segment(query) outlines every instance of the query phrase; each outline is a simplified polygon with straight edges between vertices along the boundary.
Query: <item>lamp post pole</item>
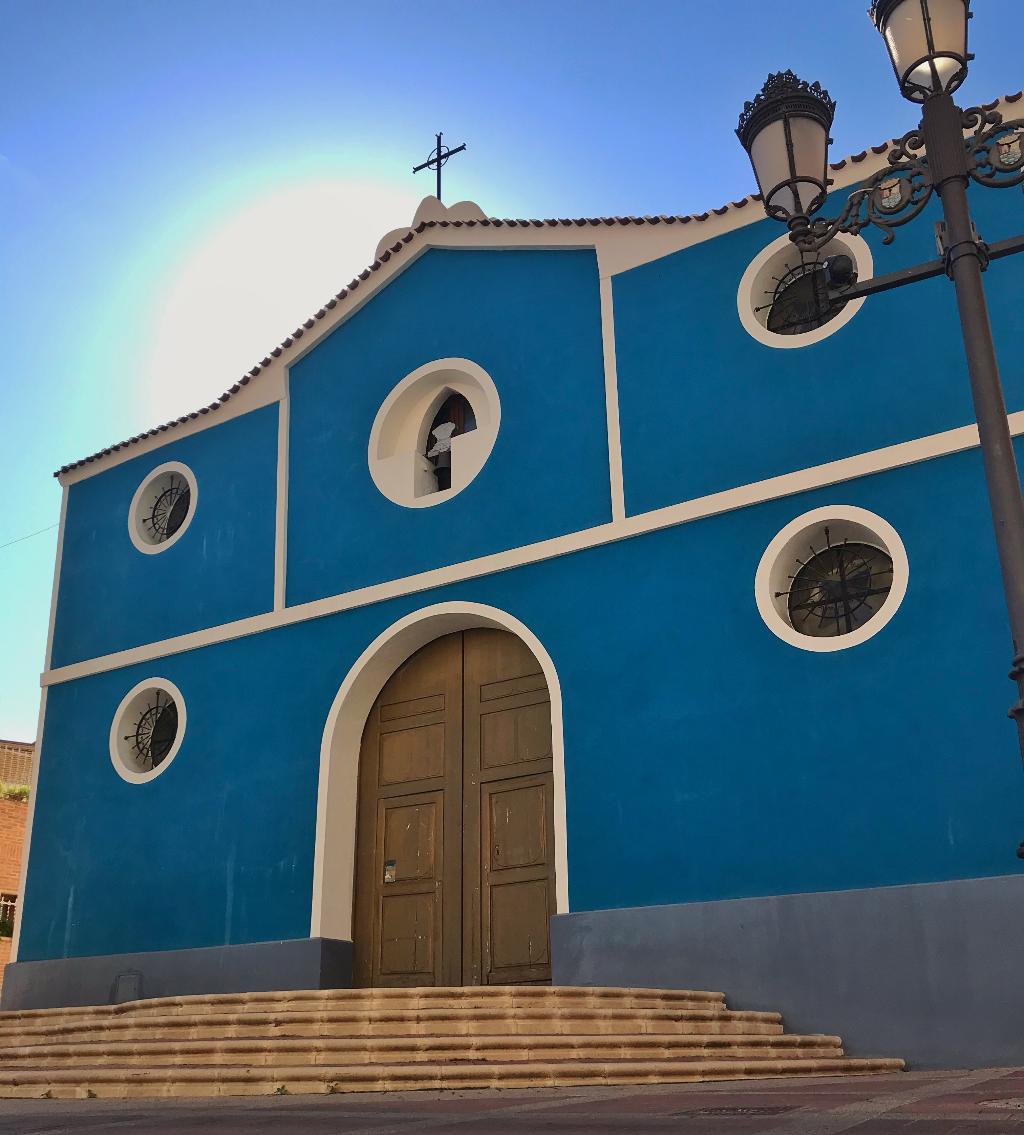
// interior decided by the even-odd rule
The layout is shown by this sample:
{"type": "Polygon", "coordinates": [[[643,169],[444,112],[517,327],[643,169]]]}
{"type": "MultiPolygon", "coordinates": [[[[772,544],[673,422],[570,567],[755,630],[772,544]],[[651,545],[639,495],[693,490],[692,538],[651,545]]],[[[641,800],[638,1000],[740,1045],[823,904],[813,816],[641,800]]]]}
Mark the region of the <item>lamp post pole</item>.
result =
{"type": "MultiPolygon", "coordinates": [[[[869,16],[885,40],[902,95],[922,107],[922,124],[898,141],[888,155],[888,166],[853,191],[839,217],[817,217],[829,191],[828,145],[836,104],[819,84],[805,82],[789,71],[770,75],[761,92],[744,106],[737,133],[750,158],[767,215],[787,224],[792,242],[820,275],[814,295],[823,297],[817,315],[825,323],[845,302],[946,273],[954,284],[1014,650],[1010,674],[1019,694],[1011,710],[1024,760],[1024,499],[1008,419],[982,276],[992,258],[1024,252],[1024,235],[1004,240],[989,248],[975,230],[966,193],[971,180],[989,189],[1024,185],[1024,119],[1005,123],[999,113],[980,107],[962,110],[951,97],[967,77],[970,0],[874,0],[869,16]],[[919,217],[935,193],[940,197],[945,224],[940,226],[941,259],[861,282],[834,268],[824,251],[839,233],[857,234],[872,225],[884,232],[883,243],[892,243],[895,229],[919,217]]],[[[1024,842],[1016,852],[1024,859],[1024,842]]]]}
{"type": "Polygon", "coordinates": [[[972,220],[967,195],[969,174],[962,130],[963,115],[949,94],[937,94],[924,102],[922,126],[933,181],[941,199],[945,224],[944,243],[948,270],[955,288],[975,412],[1013,642],[1014,656],[1010,677],[1016,681],[1020,697],[1009,713],[1015,719],[1024,758],[1024,500],[1006,409],[982,274],[988,263],[987,251],[977,236],[972,220]]]}

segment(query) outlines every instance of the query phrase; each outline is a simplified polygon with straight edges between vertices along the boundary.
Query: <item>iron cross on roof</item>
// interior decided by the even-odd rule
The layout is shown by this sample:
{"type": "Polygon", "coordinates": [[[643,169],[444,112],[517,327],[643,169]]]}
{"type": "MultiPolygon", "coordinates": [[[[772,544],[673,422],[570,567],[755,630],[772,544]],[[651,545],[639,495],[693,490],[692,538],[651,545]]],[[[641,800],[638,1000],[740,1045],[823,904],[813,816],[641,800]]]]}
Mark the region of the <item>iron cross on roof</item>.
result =
{"type": "Polygon", "coordinates": [[[436,197],[441,201],[441,169],[450,156],[466,150],[466,143],[450,149],[442,144],[443,133],[439,132],[436,136],[436,147],[425,162],[413,167],[413,173],[419,172],[424,169],[436,169],[437,181],[436,197]]]}

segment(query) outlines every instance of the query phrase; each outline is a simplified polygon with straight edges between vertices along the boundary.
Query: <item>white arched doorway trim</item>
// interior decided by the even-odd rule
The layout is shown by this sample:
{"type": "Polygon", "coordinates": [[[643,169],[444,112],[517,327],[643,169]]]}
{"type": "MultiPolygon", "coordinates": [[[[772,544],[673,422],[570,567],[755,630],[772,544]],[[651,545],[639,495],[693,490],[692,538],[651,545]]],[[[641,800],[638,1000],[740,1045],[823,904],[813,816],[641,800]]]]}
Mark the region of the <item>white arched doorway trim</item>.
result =
{"type": "Polygon", "coordinates": [[[551,704],[556,894],[557,913],[568,912],[566,806],[561,687],[553,661],[537,637],[517,618],[497,608],[470,602],[446,602],[418,610],[392,624],[367,647],[345,677],[326,720],[321,746],[310,936],[351,940],[354,889],[359,755],[364,726],[375,700],[386,682],[405,660],[431,641],[448,634],[485,626],[507,631],[521,639],[540,663],[547,683],[551,704]]]}

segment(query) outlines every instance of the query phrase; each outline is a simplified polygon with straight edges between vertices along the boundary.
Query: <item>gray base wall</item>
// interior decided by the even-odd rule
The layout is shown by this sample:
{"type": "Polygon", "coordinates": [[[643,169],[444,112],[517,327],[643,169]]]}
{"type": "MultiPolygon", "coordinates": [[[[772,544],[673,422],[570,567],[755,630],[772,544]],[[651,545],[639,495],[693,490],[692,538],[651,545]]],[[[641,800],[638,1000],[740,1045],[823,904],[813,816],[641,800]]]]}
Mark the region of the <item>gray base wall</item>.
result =
{"type": "Polygon", "coordinates": [[[556,915],[552,922],[553,979],[556,984],[708,989],[725,992],[730,1008],[782,1012],[789,1032],[840,1034],[850,1056],[902,1056],[912,1068],[934,1069],[1024,1064],[1024,877],[1014,876],[939,883],[556,915]]]}
{"type": "Polygon", "coordinates": [[[250,992],[299,989],[346,988],[352,985],[352,944],[347,941],[315,938],[228,946],[10,963],[5,967],[0,1011],[118,1003],[134,999],[197,994],[250,992]]]}

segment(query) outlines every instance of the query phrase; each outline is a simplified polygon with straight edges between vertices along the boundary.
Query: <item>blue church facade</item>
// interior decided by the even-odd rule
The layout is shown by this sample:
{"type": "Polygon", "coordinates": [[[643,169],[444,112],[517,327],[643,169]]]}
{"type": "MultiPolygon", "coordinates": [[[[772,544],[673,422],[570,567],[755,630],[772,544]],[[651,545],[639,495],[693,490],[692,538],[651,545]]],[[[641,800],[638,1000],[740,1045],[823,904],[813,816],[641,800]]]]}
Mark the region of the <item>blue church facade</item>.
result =
{"type": "MultiPolygon", "coordinates": [[[[280,987],[344,971],[351,916],[357,749],[369,704],[404,656],[440,634],[475,626],[496,626],[522,636],[542,665],[552,697],[556,898],[551,946],[555,982],[723,988],[746,1009],[780,1005],[805,1031],[844,1031],[851,1051],[889,1049],[924,1066],[1024,1058],[1016,951],[1022,932],[1024,788],[1007,711],[1010,646],[952,291],[942,279],[883,295],[790,345],[749,329],[764,303],[743,285],[780,233],[750,200],[702,217],[505,224],[442,206],[382,245],[376,265],[260,366],[220,408],[68,468],[41,745],[17,956],[4,988],[4,1008],[94,1001],[128,971],[162,993],[214,988],[280,987]],[[805,516],[812,544],[834,513],[833,531],[877,531],[893,564],[893,591],[848,647],[841,635],[801,644],[773,617],[767,548],[805,516]],[[404,501],[403,411],[437,366],[441,390],[461,366],[492,381],[491,446],[475,473],[436,502],[404,501]],[[118,773],[117,754],[127,695],[157,677],[180,699],[172,760],[134,779],[118,773]],[[188,471],[192,513],[156,554],[131,530],[138,493],[164,467],[188,471]]],[[[1012,257],[989,272],[990,301],[1014,435],[1024,433],[1024,376],[1016,361],[1024,267],[1012,257]]],[[[883,273],[934,256],[925,220],[886,249],[870,235],[857,263],[883,273]]],[[[1002,193],[975,202],[982,235],[993,241],[1016,231],[1002,193]]],[[[837,201],[885,160],[872,152],[835,169],[837,201]]]]}

